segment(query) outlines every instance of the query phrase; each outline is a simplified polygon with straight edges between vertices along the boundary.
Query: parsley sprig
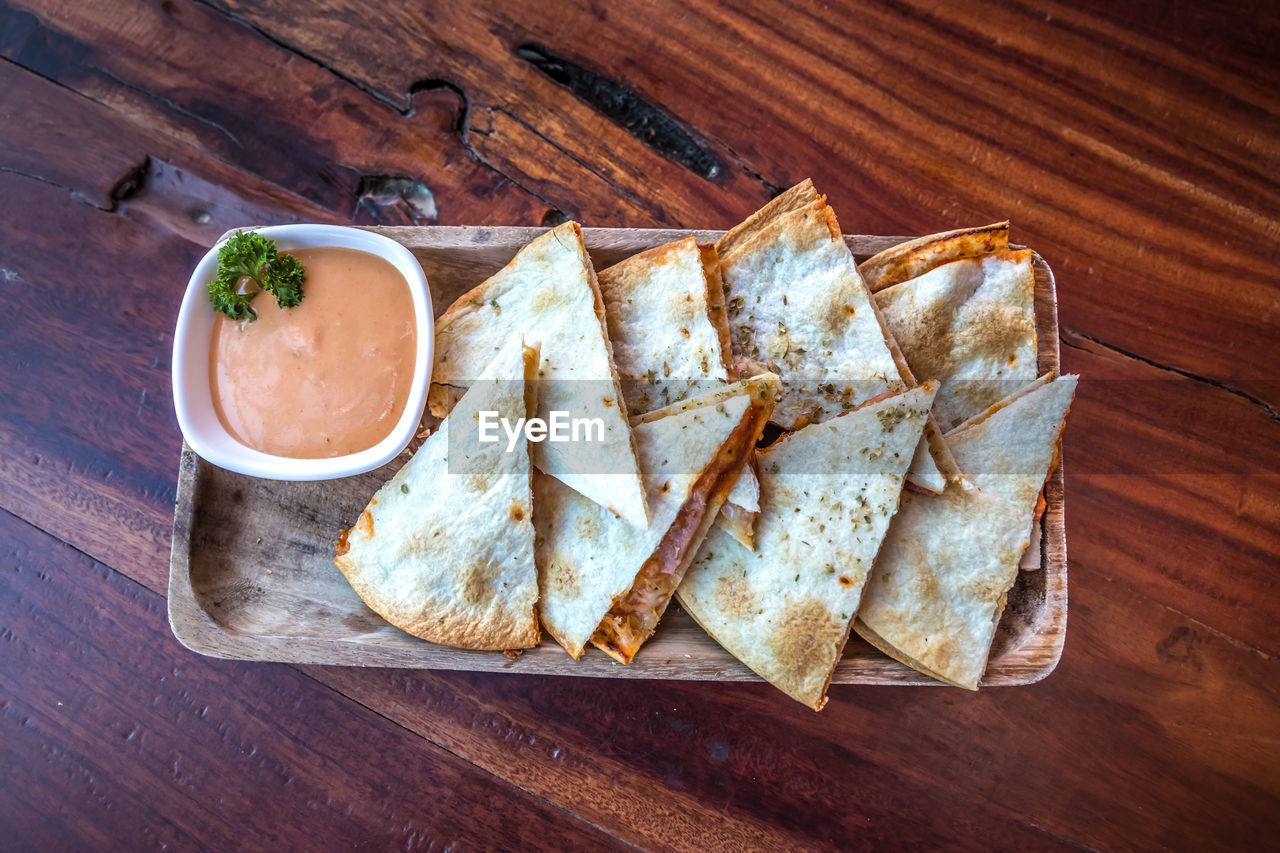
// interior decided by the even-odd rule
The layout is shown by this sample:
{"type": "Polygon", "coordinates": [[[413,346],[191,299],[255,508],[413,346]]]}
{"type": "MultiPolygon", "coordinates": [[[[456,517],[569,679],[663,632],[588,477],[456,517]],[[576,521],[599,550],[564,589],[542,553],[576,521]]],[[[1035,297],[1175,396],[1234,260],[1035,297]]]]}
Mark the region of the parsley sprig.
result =
{"type": "Polygon", "coordinates": [[[283,308],[293,307],[299,304],[303,296],[303,285],[306,275],[301,263],[291,255],[278,253],[275,242],[255,232],[239,231],[219,249],[217,276],[208,286],[209,298],[215,308],[233,320],[255,320],[258,316],[249,303],[263,290],[274,295],[279,306],[283,308]],[[258,289],[240,293],[240,282],[245,278],[250,279],[258,289]]]}

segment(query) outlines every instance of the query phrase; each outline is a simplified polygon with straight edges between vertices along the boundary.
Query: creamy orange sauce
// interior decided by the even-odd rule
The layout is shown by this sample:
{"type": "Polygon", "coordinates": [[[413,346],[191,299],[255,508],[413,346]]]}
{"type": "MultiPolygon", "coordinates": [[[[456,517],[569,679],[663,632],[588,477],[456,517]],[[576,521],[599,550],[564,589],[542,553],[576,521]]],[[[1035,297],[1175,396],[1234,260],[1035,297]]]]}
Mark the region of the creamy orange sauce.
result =
{"type": "Polygon", "coordinates": [[[241,324],[219,313],[215,320],[210,353],[210,382],[215,410],[224,427],[241,442],[264,453],[295,458],[327,458],[353,453],[374,446],[391,432],[404,410],[413,373],[416,350],[416,330],[412,296],[404,276],[391,264],[371,253],[328,247],[292,250],[307,272],[300,305],[282,310],[270,293],[262,292],[251,301],[259,319],[241,324]]]}

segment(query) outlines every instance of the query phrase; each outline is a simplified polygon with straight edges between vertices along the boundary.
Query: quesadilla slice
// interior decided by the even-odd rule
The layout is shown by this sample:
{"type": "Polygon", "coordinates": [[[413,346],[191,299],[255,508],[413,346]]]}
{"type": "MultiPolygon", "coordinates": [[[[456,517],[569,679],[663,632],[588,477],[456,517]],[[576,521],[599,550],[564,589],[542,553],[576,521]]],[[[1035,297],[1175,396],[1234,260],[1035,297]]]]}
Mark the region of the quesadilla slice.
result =
{"type": "MultiPolygon", "coordinates": [[[[737,379],[737,371],[732,361],[718,254],[713,246],[687,238],[634,255],[598,273],[615,363],[633,424],[648,413],[737,379]]],[[[748,461],[715,520],[749,543],[754,515],[753,509],[738,502],[755,505],[758,490],[748,461]]]]}
{"type": "MultiPolygon", "coordinates": [[[[755,448],[748,448],[745,463],[733,483],[715,520],[716,524],[731,534],[749,548],[753,547],[752,542],[754,521],[759,508],[759,489],[754,458],[755,448]]],[[[732,384],[722,384],[717,388],[672,404],[660,410],[636,416],[632,420],[633,426],[694,408],[717,405],[730,397],[738,395],[750,380],[740,380],[732,384]]]]}
{"type": "Polygon", "coordinates": [[[907,494],[877,560],[855,627],[859,634],[894,659],[946,683],[974,690],[985,669],[992,640],[1029,539],[1043,485],[1056,464],[1065,417],[1073,399],[1077,376],[1045,376],[948,433],[948,442],[975,487],[968,491],[952,486],[941,497],[907,494]]]}
{"type": "MultiPolygon", "coordinates": [[[[783,380],[783,394],[772,421],[788,431],[823,422],[883,393],[901,391],[915,384],[905,360],[896,356],[891,334],[881,321],[844,240],[834,213],[808,180],[779,197],[718,241],[734,358],[746,372],[775,371],[783,380]]],[[[917,456],[911,479],[923,488],[937,492],[960,475],[937,430],[930,429],[928,446],[917,456]]]]}
{"type": "Polygon", "coordinates": [[[859,270],[870,291],[876,293],[895,284],[920,276],[939,266],[957,260],[976,257],[1008,249],[1008,221],[979,227],[960,229],[929,235],[904,242],[881,252],[859,265],[859,270]]]}
{"type": "Polygon", "coordinates": [[[916,378],[938,379],[941,383],[933,415],[944,428],[953,428],[1036,378],[1037,346],[1034,307],[1034,284],[1031,250],[1001,250],[981,257],[951,261],[915,278],[893,285],[874,294],[876,304],[916,378]]]}
{"type": "Polygon", "coordinates": [[[551,412],[560,412],[566,423],[601,421],[601,440],[567,442],[548,440],[534,443],[531,453],[535,466],[632,523],[642,526],[647,519],[642,482],[623,397],[613,363],[600,290],[577,223],[567,222],[527,244],[505,268],[456,301],[435,323],[436,354],[429,399],[432,413],[442,417],[502,344],[517,333],[542,343],[537,417],[549,422],[551,412]]]}
{"type": "Polygon", "coordinates": [[[540,635],[536,615],[537,588],[528,443],[519,441],[508,453],[506,440],[487,444],[476,441],[476,424],[481,412],[490,412],[514,422],[528,414],[533,385],[526,382],[536,369],[538,354],[516,338],[493,359],[443,423],[396,474],[373,497],[353,528],[340,534],[334,562],[369,607],[397,628],[431,642],[468,649],[511,650],[536,646],[540,635]]]}
{"type": "Polygon", "coordinates": [[[633,418],[678,401],[698,391],[736,378],[728,351],[718,259],[712,246],[700,247],[693,236],[634,255],[600,272],[598,277],[613,354],[628,411],[633,418]]]}
{"type": "Polygon", "coordinates": [[[590,641],[621,662],[627,664],[652,633],[744,461],[747,449],[753,446],[767,422],[777,394],[777,377],[761,376],[743,382],[709,406],[687,401],[650,415],[634,429],[647,491],[650,520],[644,528],[627,524],[548,476],[534,477],[537,564],[541,594],[541,618],[546,629],[576,659],[590,641]]]}
{"type": "Polygon", "coordinates": [[[823,423],[810,425],[757,452],[761,492],[753,553],[722,531],[713,530],[704,542],[677,593],[683,608],[720,644],[759,675],[805,705],[820,710],[825,703],[827,685],[840,658],[869,573],[899,501],[909,462],[921,436],[938,386],[934,382],[872,402],[823,423]]]}

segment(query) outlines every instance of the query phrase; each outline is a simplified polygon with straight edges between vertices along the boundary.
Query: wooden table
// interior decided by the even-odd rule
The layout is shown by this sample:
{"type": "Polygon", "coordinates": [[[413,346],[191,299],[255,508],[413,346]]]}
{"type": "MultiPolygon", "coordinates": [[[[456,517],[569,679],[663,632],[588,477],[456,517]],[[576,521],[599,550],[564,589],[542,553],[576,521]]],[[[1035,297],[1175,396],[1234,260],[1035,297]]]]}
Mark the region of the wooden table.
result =
{"type": "Polygon", "coordinates": [[[1280,844],[1280,588],[1280,292],[1276,271],[1280,241],[1280,28],[1273,3],[892,3],[876,6],[688,3],[395,4],[164,0],[145,4],[21,0],[0,10],[0,584],[0,844],[22,848],[616,849],[1099,848],[1253,849],[1280,844]],[[599,226],[727,227],[803,176],[813,176],[851,233],[916,234],[1011,217],[1015,240],[1038,248],[1058,274],[1063,365],[1085,377],[1065,438],[1071,590],[1069,639],[1059,670],[1037,686],[985,690],[837,687],[819,715],[765,685],[639,682],[235,663],[197,657],[172,639],[164,612],[179,437],[169,394],[171,336],[182,286],[197,258],[227,227],[259,221],[548,225],[569,216],[599,226]]]}

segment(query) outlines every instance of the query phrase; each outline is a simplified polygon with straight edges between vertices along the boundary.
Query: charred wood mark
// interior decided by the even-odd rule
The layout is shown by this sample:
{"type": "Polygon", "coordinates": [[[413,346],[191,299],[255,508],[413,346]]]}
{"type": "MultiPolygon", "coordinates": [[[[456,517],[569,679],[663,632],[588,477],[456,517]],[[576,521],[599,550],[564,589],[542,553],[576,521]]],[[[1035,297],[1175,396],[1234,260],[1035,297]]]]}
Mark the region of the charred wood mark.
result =
{"type": "Polygon", "coordinates": [[[424,182],[405,176],[361,176],[358,188],[357,213],[362,210],[367,211],[374,221],[381,225],[419,225],[437,222],[438,213],[433,193],[424,182]]]}
{"type": "Polygon", "coordinates": [[[526,44],[516,50],[517,55],[555,82],[567,88],[590,106],[664,156],[707,179],[715,179],[724,170],[721,162],[708,146],[696,138],[674,117],[661,108],[645,100],[632,90],[599,74],[555,55],[540,45],[526,44]]]}
{"type": "Polygon", "coordinates": [[[1192,666],[1197,672],[1201,670],[1203,665],[1200,650],[1203,640],[1201,636],[1188,626],[1180,626],[1175,629],[1155,646],[1156,657],[1163,663],[1192,666]]]}

